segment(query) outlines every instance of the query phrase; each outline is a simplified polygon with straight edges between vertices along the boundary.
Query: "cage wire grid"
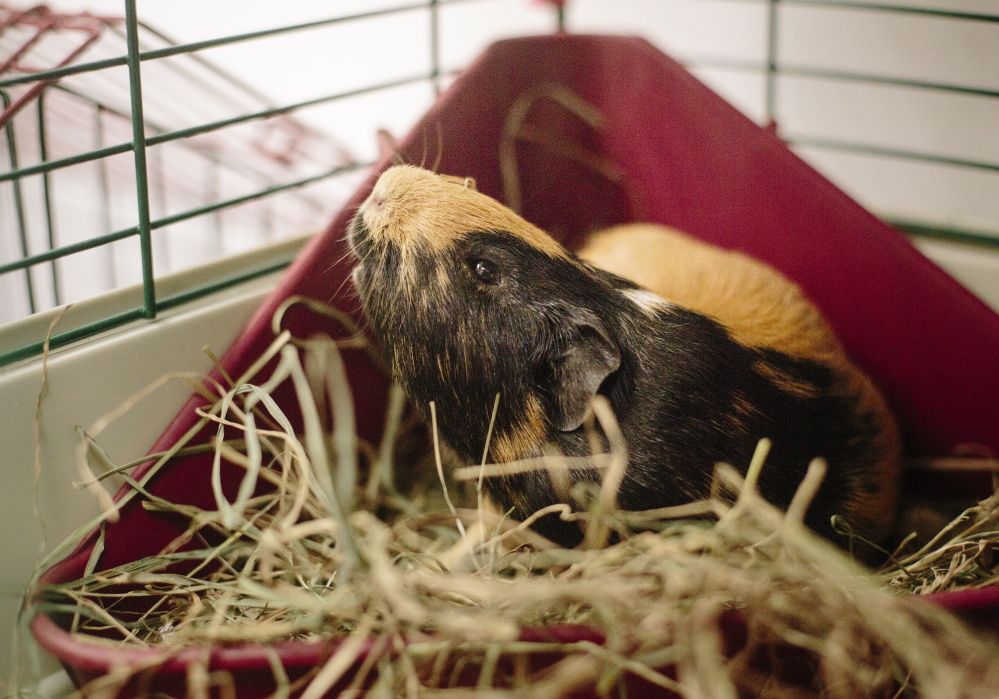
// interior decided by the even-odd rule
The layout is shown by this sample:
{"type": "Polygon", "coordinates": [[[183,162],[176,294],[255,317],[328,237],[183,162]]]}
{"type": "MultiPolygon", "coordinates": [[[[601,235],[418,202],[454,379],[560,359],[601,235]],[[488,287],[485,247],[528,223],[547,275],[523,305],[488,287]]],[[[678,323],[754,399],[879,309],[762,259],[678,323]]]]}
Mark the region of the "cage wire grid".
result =
{"type": "MultiPolygon", "coordinates": [[[[411,3],[382,10],[354,14],[181,45],[169,45],[151,50],[140,50],[139,30],[156,34],[138,21],[134,0],[124,0],[125,15],[121,23],[127,48],[126,55],[19,75],[0,80],[4,112],[0,124],[4,125],[9,171],[0,173],[0,186],[9,185],[20,257],[0,265],[0,275],[22,274],[29,313],[44,310],[36,300],[38,283],[32,272],[49,265],[52,306],[60,300],[59,278],[53,264],[79,253],[104,248],[120,241],[138,239],[140,250],[142,305],[50,337],[50,346],[58,347],[140,319],[151,319],[164,310],[282,268],[291,260],[287,258],[203,285],[172,297],[156,298],[153,232],[194,218],[211,216],[226,210],[365,169],[371,163],[355,161],[342,153],[334,167],[283,181],[237,196],[156,218],[151,215],[150,162],[147,155],[154,146],[189,140],[249,123],[272,122],[309,107],[427,81],[439,92],[441,75],[437,37],[438,0],[411,3]],[[195,56],[200,51],[230,44],[340,24],[369,20],[424,9],[429,10],[430,71],[291,104],[262,108],[171,130],[155,127],[146,117],[140,64],[181,56],[195,56]],[[130,139],[50,161],[46,156],[45,99],[50,90],[64,89],[59,81],[72,76],[94,74],[123,65],[128,69],[128,109],[116,113],[127,118],[131,125],[130,139]],[[51,177],[58,171],[85,163],[103,163],[123,154],[132,155],[134,200],[137,223],[117,229],[107,221],[107,233],[70,244],[56,245],[51,177]],[[35,110],[40,163],[20,168],[13,116],[17,110],[35,110]],[[41,211],[49,249],[30,254],[25,185],[30,178],[40,179],[41,211]],[[10,91],[24,85],[32,86],[27,93],[12,98],[10,91]]],[[[115,19],[84,18],[72,23],[61,17],[51,20],[62,23],[61,28],[88,32],[83,47],[90,44],[101,30],[115,30],[115,19]]],[[[0,366],[39,354],[44,343],[43,338],[0,355],[0,366]]],[[[98,115],[116,112],[98,99],[91,102],[98,115]]],[[[19,15],[11,13],[1,31],[8,28],[19,15]]],[[[9,67],[23,50],[15,51],[4,67],[9,67]]],[[[25,48],[37,41],[37,35],[24,42],[25,48]]],[[[445,4],[455,4],[464,0],[448,0],[445,4]]],[[[202,65],[221,74],[208,63],[202,65]]],[[[83,52],[75,49],[70,58],[83,52]]],[[[253,89],[240,86],[247,93],[253,89]]]]}
{"type": "MultiPolygon", "coordinates": [[[[246,192],[154,217],[155,200],[164,196],[151,182],[159,164],[151,154],[162,144],[194,143],[197,139],[254,124],[270,124],[315,106],[422,83],[439,92],[446,73],[441,69],[440,14],[443,6],[479,0],[424,0],[383,9],[175,45],[138,21],[135,0],[124,0],[124,18],[105,20],[102,24],[125,40],[125,55],[80,63],[75,61],[98,37],[91,20],[70,27],[83,33],[83,42],[54,68],[32,72],[11,70],[20,56],[17,50],[0,65],[0,96],[8,170],[0,172],[0,188],[6,187],[14,209],[1,215],[12,219],[17,239],[16,260],[0,260],[0,278],[21,275],[29,314],[64,302],[57,265],[78,254],[102,249],[122,241],[138,241],[142,299],[137,306],[53,335],[49,343],[55,348],[138,320],[155,318],[157,313],[282,268],[291,260],[281,259],[208,282],[173,296],[158,296],[155,285],[156,258],[165,254],[153,233],[192,220],[216,217],[222,212],[364,171],[371,163],[357,161],[333,142],[325,153],[336,155],[334,166],[306,173],[287,167],[280,182],[261,175],[263,185],[246,192]],[[368,21],[419,11],[425,12],[429,69],[406,76],[276,107],[252,89],[224,75],[197,54],[208,49],[341,24],[368,21]],[[99,163],[106,179],[108,163],[129,155],[135,224],[117,227],[105,210],[103,234],[70,243],[58,241],[54,215],[56,192],[54,181],[61,171],[87,163],[99,163]],[[161,61],[188,56],[203,70],[220,75],[242,95],[235,113],[169,129],[146,116],[156,95],[143,94],[144,75],[161,61]],[[100,76],[104,71],[125,66],[128,73],[128,104],[120,109],[90,97],[96,115],[94,147],[65,157],[50,158],[45,105],[60,96],[88,100],[65,83],[74,76],[100,76]],[[21,167],[13,115],[33,109],[37,162],[21,167]],[[108,134],[102,132],[108,114],[128,125],[128,136],[108,146],[108,134]],[[28,220],[26,200],[31,190],[40,198],[41,222],[28,220]],[[29,226],[38,224],[45,230],[43,251],[31,251],[29,226]],[[142,49],[141,33],[159,38],[160,47],[142,49]]],[[[793,64],[781,59],[782,9],[795,6],[837,8],[971,23],[999,27],[999,14],[953,11],[908,5],[842,0],[737,0],[766,8],[767,16],[765,61],[761,63],[706,57],[688,58],[685,62],[692,67],[745,71],[763,76],[765,118],[772,124],[777,123],[780,82],[783,77],[806,77],[846,83],[902,87],[943,94],[999,99],[999,90],[952,82],[910,79],[874,71],[829,70],[793,64]]],[[[980,172],[999,173],[999,162],[947,156],[932,152],[778,131],[789,145],[879,156],[904,161],[941,164],[980,172]]],[[[893,224],[909,233],[999,248],[999,239],[993,236],[912,220],[891,220],[893,224]]],[[[40,354],[45,338],[41,338],[0,354],[0,367],[40,354]]],[[[556,3],[553,29],[565,30],[565,9],[556,3]]],[[[0,25],[0,40],[9,31],[13,12],[0,25]]],[[[217,155],[208,158],[216,169],[226,166],[217,155]]],[[[37,40],[29,37],[24,50],[37,40]]]]}

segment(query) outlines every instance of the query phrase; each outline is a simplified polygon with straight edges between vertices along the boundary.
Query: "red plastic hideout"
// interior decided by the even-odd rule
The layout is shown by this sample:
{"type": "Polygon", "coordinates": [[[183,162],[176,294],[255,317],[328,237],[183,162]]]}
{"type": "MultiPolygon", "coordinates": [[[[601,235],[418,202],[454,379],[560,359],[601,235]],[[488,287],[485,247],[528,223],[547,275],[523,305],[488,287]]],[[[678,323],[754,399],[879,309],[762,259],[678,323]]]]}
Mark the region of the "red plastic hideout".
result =
{"type": "MultiPolygon", "coordinates": [[[[799,283],[826,315],[852,355],[882,387],[901,421],[908,456],[947,456],[966,445],[999,454],[999,317],[913,248],[903,236],[875,218],[788,150],[771,131],[758,127],[647,42],[638,38],[558,35],[507,40],[492,45],[440,99],[401,145],[407,162],[439,159],[438,172],[475,178],[479,190],[504,201],[499,145],[512,106],[526,94],[545,95],[564,87],[597,109],[604,121],[593,127],[557,101],[541,95],[531,104],[526,120],[542,138],[524,140],[515,147],[523,216],[573,248],[590,230],[623,221],[651,221],[671,225],[718,245],[739,249],[770,263],[799,283]],[[557,148],[563,143],[603,161],[601,166],[557,148]]],[[[305,295],[359,314],[347,280],[352,264],[343,238],[346,223],[388,161],[383,161],[323,234],[313,239],[221,360],[231,376],[240,374],[272,342],[271,314],[288,295],[305,295]]],[[[155,649],[122,649],[79,642],[46,615],[38,615],[31,626],[39,643],[57,656],[78,683],[103,674],[123,662],[155,662],[162,654],[155,649]]],[[[157,552],[180,531],[131,501],[107,532],[100,568],[113,567],[157,552]]],[[[259,644],[212,650],[211,668],[231,670],[241,699],[273,693],[269,657],[259,644]]],[[[211,508],[210,456],[177,460],[153,481],[152,491],[162,497],[211,508]]],[[[358,353],[346,358],[362,437],[376,439],[382,427],[386,386],[378,373],[358,353]]],[[[931,597],[982,623],[999,621],[999,592],[991,588],[931,597]]],[[[320,661],[331,650],[322,644],[289,642],[275,647],[290,676],[320,661]]],[[[162,664],[148,689],[183,696],[187,653],[162,664]]],[[[77,551],[44,574],[42,583],[80,578],[97,536],[90,536],[77,551]]],[[[151,451],[166,449],[196,422],[197,399],[190,400],[151,451]]],[[[313,315],[291,316],[285,326],[300,334],[323,329],[313,315]]],[[[279,390],[276,400],[293,415],[293,395],[279,390]]],[[[971,480],[960,480],[955,490],[973,488],[971,480]]]]}

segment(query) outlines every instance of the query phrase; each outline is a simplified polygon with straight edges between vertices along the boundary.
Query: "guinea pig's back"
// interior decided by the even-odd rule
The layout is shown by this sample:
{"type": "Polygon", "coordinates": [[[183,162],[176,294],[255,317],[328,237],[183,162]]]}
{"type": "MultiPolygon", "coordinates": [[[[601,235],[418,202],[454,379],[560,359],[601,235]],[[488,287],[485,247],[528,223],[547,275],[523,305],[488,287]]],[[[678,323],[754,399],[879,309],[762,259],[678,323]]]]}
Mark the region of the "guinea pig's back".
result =
{"type": "Polygon", "coordinates": [[[734,339],[747,346],[774,349],[796,356],[831,362],[844,355],[836,336],[818,311],[795,284],[771,267],[745,254],[713,246],[673,229],[656,224],[638,223],[618,226],[592,234],[578,255],[589,263],[630,280],[668,301],[711,317],[726,327],[734,339]]]}
{"type": "Polygon", "coordinates": [[[831,367],[840,378],[842,392],[856,398],[856,411],[875,424],[881,436],[864,483],[858,483],[850,506],[854,521],[868,522],[867,531],[885,533],[893,521],[898,479],[900,445],[896,423],[881,393],[870,379],[850,361],[831,327],[797,285],[771,267],[747,255],[710,245],[670,228],[653,224],[626,224],[595,233],[577,254],[590,264],[630,280],[670,302],[711,317],[727,328],[733,339],[749,347],[776,350],[796,358],[814,360],[831,367]]]}

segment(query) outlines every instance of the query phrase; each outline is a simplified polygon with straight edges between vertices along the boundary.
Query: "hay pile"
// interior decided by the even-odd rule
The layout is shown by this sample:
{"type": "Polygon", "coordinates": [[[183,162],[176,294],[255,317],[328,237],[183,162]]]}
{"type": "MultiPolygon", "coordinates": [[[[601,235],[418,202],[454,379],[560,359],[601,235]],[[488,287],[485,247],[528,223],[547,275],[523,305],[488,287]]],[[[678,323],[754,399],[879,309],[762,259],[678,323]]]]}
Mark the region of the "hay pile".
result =
{"type": "MultiPolygon", "coordinates": [[[[873,574],[803,527],[802,518],[823,474],[822,462],[815,462],[786,515],[761,500],[754,484],[766,461],[763,442],[744,482],[731,467],[719,466],[713,498],[690,506],[645,513],[623,513],[613,508],[613,487],[625,463],[619,450],[593,457],[593,466],[603,468],[603,488],[586,511],[564,516],[578,518],[592,544],[616,532],[614,545],[564,550],[485,505],[480,491],[486,467],[460,468],[449,483],[435,440],[416,464],[392,464],[399,445],[414,434],[397,391],[392,398],[385,442],[378,447],[357,444],[350,396],[337,343],[325,337],[296,342],[282,332],[268,354],[281,359],[265,381],[255,376],[263,362],[212,399],[202,418],[217,426],[212,479],[217,508],[207,511],[164,501],[128,478],[143,507],[188,521],[188,531],[161,554],[44,590],[37,610],[71,612],[71,629],[82,638],[111,638],[118,644],[176,649],[257,641],[335,639],[341,643],[325,663],[295,681],[276,662],[273,671],[281,695],[294,690],[315,699],[335,687],[354,696],[487,697],[633,696],[652,690],[688,697],[999,697],[999,652],[950,615],[910,594],[963,581],[981,585],[993,573],[982,554],[996,542],[996,498],[968,514],[975,524],[873,574]],[[282,381],[293,381],[305,420],[299,435],[269,394],[282,381]],[[235,500],[222,496],[221,463],[238,466],[244,475],[235,500]],[[393,470],[436,474],[445,488],[417,481],[397,490],[393,470]]],[[[209,696],[208,666],[188,670],[189,696],[209,696]]],[[[89,690],[101,694],[128,680],[128,670],[97,681],[89,690]]],[[[103,459],[92,440],[86,441],[91,464],[103,459]]],[[[102,488],[109,519],[116,509],[102,488]]],[[[540,467],[565,468],[556,458],[540,467]]],[[[180,443],[177,453],[199,449],[180,443]]]]}

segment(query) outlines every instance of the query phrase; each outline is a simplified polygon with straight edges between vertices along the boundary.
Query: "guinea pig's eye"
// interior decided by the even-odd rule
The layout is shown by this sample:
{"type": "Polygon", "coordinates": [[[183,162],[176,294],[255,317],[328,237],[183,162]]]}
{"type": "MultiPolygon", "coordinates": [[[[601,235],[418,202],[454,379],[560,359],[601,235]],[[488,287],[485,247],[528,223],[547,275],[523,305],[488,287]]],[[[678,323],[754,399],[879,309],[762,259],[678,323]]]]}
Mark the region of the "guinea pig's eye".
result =
{"type": "Polygon", "coordinates": [[[498,266],[490,260],[482,258],[472,258],[467,262],[476,278],[482,283],[490,285],[497,285],[500,281],[500,271],[498,266]]]}

